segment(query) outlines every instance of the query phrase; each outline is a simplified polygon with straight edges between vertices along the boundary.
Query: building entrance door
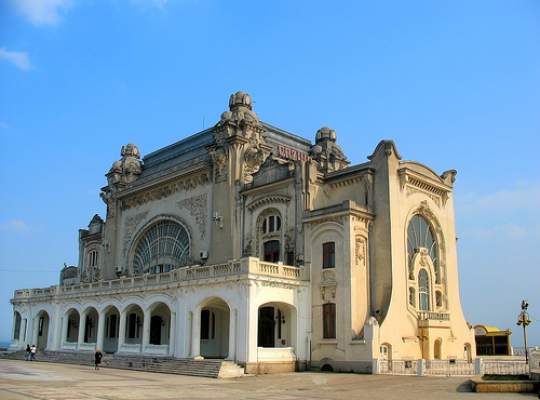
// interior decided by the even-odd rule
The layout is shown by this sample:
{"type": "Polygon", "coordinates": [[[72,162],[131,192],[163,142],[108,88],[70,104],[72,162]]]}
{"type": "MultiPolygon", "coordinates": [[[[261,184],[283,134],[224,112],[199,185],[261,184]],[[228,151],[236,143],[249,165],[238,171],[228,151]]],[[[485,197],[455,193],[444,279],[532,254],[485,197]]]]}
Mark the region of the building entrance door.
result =
{"type": "Polygon", "coordinates": [[[274,311],[274,307],[262,307],[259,309],[258,330],[258,347],[275,347],[275,328],[274,311]]]}

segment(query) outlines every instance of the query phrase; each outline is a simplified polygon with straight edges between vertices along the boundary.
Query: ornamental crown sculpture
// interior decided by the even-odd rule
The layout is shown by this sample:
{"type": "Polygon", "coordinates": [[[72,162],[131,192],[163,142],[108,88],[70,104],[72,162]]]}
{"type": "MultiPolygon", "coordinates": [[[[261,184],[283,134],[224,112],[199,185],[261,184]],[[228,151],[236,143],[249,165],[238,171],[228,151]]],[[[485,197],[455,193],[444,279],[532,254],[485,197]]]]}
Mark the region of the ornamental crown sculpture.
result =
{"type": "Polygon", "coordinates": [[[128,144],[121,147],[121,154],[122,158],[114,162],[108,173],[106,174],[109,186],[113,186],[117,184],[128,184],[136,180],[142,172],[142,162],[140,159],[140,152],[135,144],[128,144]]]}
{"type": "Polygon", "coordinates": [[[316,133],[316,144],[311,147],[311,152],[312,158],[318,162],[321,170],[326,173],[342,169],[348,166],[350,162],[348,160],[340,146],[336,143],[337,139],[336,131],[328,127],[321,127],[316,133]]]}
{"type": "Polygon", "coordinates": [[[244,92],[240,91],[231,95],[229,99],[229,111],[222,112],[220,120],[216,125],[216,130],[219,138],[220,134],[227,136],[239,135],[248,138],[253,138],[259,141],[259,135],[263,130],[262,126],[257,115],[252,109],[252,99],[250,95],[244,92]]]}
{"type": "Polygon", "coordinates": [[[335,130],[332,129],[328,127],[322,127],[317,131],[316,136],[316,143],[319,143],[326,140],[329,140],[333,142],[336,142],[337,136],[335,130]]]}

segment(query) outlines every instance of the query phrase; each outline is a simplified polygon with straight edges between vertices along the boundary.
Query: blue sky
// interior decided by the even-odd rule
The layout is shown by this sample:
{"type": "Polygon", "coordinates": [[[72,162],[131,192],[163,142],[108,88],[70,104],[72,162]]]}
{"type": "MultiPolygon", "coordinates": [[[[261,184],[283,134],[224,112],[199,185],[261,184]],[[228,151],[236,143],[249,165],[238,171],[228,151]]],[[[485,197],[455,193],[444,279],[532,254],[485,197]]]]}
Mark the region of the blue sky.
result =
{"type": "Polygon", "coordinates": [[[311,139],[323,124],[336,129],[339,142],[354,163],[364,162],[381,138],[394,139],[403,158],[424,162],[439,172],[453,168],[458,170],[455,195],[460,277],[463,307],[468,321],[513,329],[513,344],[522,344],[522,333],[515,325],[521,299],[528,297],[533,324],[530,328],[531,342],[540,346],[540,155],[540,3],[536,1],[449,1],[367,2],[168,0],[7,0],[0,3],[0,217],[0,321],[0,340],[10,339],[11,309],[8,302],[15,288],[55,285],[62,263],[77,263],[77,230],[86,226],[95,212],[105,213],[98,191],[106,182],[104,175],[118,157],[121,145],[132,141],[146,154],[215,123],[227,106],[229,94],[240,89],[250,92],[255,100],[255,110],[263,120],[311,139]]]}

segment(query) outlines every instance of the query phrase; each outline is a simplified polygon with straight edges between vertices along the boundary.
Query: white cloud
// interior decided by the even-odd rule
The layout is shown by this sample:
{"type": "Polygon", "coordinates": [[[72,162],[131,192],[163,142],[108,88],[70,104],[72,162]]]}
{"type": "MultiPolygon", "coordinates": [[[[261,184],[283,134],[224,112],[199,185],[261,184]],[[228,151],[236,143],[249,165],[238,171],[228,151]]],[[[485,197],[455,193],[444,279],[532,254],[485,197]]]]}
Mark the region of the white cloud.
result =
{"type": "Polygon", "coordinates": [[[491,213],[495,211],[500,212],[518,210],[534,210],[538,212],[540,203],[540,182],[530,182],[517,185],[513,188],[490,193],[481,194],[473,193],[466,194],[458,198],[458,210],[469,213],[484,212],[491,213]]]}
{"type": "Polygon", "coordinates": [[[456,209],[457,219],[460,235],[464,239],[471,239],[491,241],[514,241],[521,244],[525,240],[540,240],[540,182],[529,182],[516,185],[514,187],[489,193],[470,193],[458,197],[456,209]]]}
{"type": "Polygon", "coordinates": [[[67,9],[71,4],[71,0],[10,0],[19,13],[28,19],[35,25],[39,26],[44,25],[54,25],[59,22],[61,13],[67,9]]]}
{"type": "Polygon", "coordinates": [[[27,232],[30,230],[30,226],[24,221],[19,219],[13,219],[1,224],[0,225],[0,230],[3,231],[14,233],[22,233],[27,232]]]}
{"type": "Polygon", "coordinates": [[[14,65],[18,68],[22,70],[29,70],[31,67],[31,63],[28,55],[26,52],[10,51],[4,48],[0,48],[0,59],[6,60],[14,65]]]}

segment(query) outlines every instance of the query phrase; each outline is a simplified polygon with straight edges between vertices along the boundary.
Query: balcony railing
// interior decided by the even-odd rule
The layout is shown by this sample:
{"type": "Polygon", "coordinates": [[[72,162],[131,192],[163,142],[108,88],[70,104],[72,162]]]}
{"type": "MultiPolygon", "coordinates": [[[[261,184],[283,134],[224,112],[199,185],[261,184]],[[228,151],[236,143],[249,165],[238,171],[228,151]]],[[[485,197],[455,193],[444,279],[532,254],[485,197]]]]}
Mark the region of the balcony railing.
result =
{"type": "Polygon", "coordinates": [[[449,313],[441,312],[425,311],[421,311],[419,312],[418,313],[418,319],[421,320],[430,320],[449,321],[450,319],[450,315],[449,313]]]}
{"type": "Polygon", "coordinates": [[[113,290],[149,286],[186,281],[195,281],[243,275],[247,277],[266,277],[296,281],[301,281],[309,279],[306,269],[302,267],[296,267],[275,263],[265,262],[253,257],[248,257],[237,260],[233,260],[226,263],[206,266],[195,266],[179,268],[171,271],[158,274],[148,274],[89,283],[82,283],[73,285],[53,286],[47,288],[15,290],[14,299],[20,299],[44,296],[52,296],[56,294],[69,294],[73,293],[106,290],[113,290]]]}

